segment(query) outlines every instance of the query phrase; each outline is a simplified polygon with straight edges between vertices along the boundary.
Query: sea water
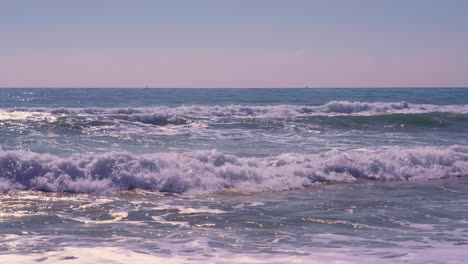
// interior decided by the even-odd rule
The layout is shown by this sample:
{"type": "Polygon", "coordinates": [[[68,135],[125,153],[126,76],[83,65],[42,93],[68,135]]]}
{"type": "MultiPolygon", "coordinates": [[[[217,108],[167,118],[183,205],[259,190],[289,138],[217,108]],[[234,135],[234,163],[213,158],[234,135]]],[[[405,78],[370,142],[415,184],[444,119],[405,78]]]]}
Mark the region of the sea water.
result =
{"type": "Polygon", "coordinates": [[[349,263],[377,262],[388,263],[463,263],[468,257],[468,170],[468,89],[116,89],[43,89],[1,89],[0,95],[0,260],[4,263],[88,263],[160,262],[165,263],[349,263]]]}

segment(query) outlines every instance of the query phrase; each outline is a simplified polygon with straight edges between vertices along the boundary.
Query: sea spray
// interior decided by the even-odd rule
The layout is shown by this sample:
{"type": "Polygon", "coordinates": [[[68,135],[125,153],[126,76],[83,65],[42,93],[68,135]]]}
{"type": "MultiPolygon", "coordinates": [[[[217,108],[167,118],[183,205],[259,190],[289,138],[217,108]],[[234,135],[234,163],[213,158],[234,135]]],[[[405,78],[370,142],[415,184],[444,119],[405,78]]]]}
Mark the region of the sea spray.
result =
{"type": "Polygon", "coordinates": [[[124,152],[112,152],[97,154],[76,154],[66,158],[45,154],[39,154],[28,152],[0,151],[0,191],[5,192],[17,189],[39,190],[57,192],[71,192],[98,193],[139,188],[148,190],[174,193],[197,192],[214,192],[232,188],[243,189],[251,191],[284,190],[308,187],[316,183],[352,182],[358,180],[378,180],[385,181],[437,179],[452,176],[468,176],[468,146],[453,146],[444,149],[427,147],[409,148],[394,147],[386,149],[358,150],[345,152],[331,151],[319,154],[307,154],[287,153],[266,158],[252,157],[241,157],[216,151],[196,151],[180,153],[164,153],[137,155],[124,152]]]}

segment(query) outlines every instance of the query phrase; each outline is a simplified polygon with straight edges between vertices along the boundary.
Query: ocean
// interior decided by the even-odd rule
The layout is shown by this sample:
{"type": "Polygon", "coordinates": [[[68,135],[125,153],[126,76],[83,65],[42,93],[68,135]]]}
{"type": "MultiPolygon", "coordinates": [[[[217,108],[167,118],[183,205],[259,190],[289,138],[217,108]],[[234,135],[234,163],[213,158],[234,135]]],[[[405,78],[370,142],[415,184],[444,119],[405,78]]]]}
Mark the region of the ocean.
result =
{"type": "Polygon", "coordinates": [[[468,259],[468,112],[468,88],[367,89],[72,89],[0,89],[0,263],[372,263],[465,263],[468,259]]]}

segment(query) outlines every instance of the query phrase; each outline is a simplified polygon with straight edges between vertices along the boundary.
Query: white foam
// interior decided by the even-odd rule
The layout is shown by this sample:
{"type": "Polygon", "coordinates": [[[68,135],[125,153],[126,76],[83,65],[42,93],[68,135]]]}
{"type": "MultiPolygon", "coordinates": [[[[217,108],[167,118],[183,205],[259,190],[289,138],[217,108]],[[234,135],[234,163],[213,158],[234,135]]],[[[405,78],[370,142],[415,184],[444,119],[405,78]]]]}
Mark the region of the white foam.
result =
{"type": "Polygon", "coordinates": [[[104,117],[110,118],[156,125],[177,124],[186,124],[191,122],[186,118],[203,118],[207,119],[232,117],[241,118],[285,118],[301,116],[323,116],[346,115],[376,115],[396,113],[417,113],[448,112],[466,114],[468,113],[468,105],[448,105],[416,104],[405,102],[367,102],[345,101],[331,101],[322,105],[235,105],[213,106],[185,106],[169,107],[165,106],[155,107],[129,108],[21,108],[5,109],[0,111],[0,120],[17,118],[22,119],[37,116],[44,117],[59,116],[104,117]]]}
{"type": "Polygon", "coordinates": [[[422,147],[409,149],[397,147],[388,149],[340,152],[334,151],[318,154],[284,154],[267,158],[245,158],[227,154],[215,150],[209,151],[197,151],[181,153],[163,153],[144,155],[134,155],[129,153],[113,152],[98,154],[77,154],[65,159],[52,155],[13,151],[0,151],[0,187],[3,192],[18,189],[40,190],[58,192],[73,192],[96,193],[139,188],[147,190],[176,193],[195,192],[213,192],[231,189],[237,189],[250,191],[285,190],[307,187],[319,182],[353,182],[357,180],[418,180],[437,179],[452,176],[468,176],[468,146],[453,146],[445,149],[422,147]]]}
{"type": "Polygon", "coordinates": [[[43,121],[43,120],[47,121],[52,122],[56,120],[56,117],[51,113],[49,113],[41,111],[31,111],[27,110],[23,111],[9,110],[0,109],[0,121],[9,120],[30,120],[43,121]]]}
{"type": "Polygon", "coordinates": [[[136,251],[121,247],[100,246],[90,247],[65,247],[59,251],[51,251],[44,253],[18,254],[13,253],[0,255],[1,260],[9,264],[38,263],[112,263],[118,264],[129,263],[219,263],[219,259],[224,263],[247,263],[251,264],[278,263],[301,263],[314,264],[319,263],[354,264],[366,262],[380,263],[464,263],[467,257],[466,248],[450,245],[439,244],[432,247],[423,248],[413,247],[403,248],[390,251],[376,250],[372,252],[363,248],[361,251],[349,248],[303,248],[294,250],[282,249],[276,249],[274,253],[237,253],[220,250],[213,251],[203,255],[188,255],[184,254],[176,255],[156,254],[136,251]]]}
{"type": "Polygon", "coordinates": [[[156,216],[152,216],[152,219],[157,222],[161,224],[166,224],[174,226],[179,226],[188,228],[189,227],[190,227],[189,223],[184,221],[172,221],[166,220],[165,216],[171,215],[169,214],[163,214],[165,215],[156,216]]]}

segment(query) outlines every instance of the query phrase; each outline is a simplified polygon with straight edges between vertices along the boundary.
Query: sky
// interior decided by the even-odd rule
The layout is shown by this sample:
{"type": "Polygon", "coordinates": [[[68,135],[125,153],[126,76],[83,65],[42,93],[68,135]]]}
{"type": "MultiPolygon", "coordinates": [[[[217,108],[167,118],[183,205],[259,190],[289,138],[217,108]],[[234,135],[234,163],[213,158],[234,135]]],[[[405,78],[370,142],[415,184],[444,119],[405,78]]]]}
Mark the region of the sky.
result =
{"type": "Polygon", "coordinates": [[[468,87],[468,0],[184,0],[0,0],[0,87],[205,87],[209,88],[280,87],[468,87]]]}

